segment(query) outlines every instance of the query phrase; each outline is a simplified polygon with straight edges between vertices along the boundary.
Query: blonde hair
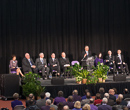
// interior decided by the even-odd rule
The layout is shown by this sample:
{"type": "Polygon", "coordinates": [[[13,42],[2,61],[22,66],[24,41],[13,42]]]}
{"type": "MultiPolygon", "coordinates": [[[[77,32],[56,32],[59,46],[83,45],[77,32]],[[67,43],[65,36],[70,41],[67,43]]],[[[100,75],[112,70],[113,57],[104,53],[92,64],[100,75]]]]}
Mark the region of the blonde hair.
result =
{"type": "Polygon", "coordinates": [[[81,105],[80,101],[76,101],[74,105],[74,107],[79,109],[80,107],[81,109],[81,105]]]}
{"type": "Polygon", "coordinates": [[[82,108],[82,110],[91,110],[90,107],[90,105],[89,104],[85,104],[82,108]]]}

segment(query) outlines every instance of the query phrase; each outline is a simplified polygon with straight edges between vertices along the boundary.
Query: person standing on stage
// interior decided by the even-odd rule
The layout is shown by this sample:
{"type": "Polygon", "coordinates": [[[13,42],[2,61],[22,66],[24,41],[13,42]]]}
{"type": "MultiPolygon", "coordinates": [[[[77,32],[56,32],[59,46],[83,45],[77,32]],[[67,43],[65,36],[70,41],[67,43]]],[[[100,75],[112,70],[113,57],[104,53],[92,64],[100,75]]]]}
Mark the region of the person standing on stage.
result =
{"type": "Polygon", "coordinates": [[[46,77],[49,78],[49,68],[47,67],[47,63],[45,58],[44,57],[44,53],[41,53],[39,54],[40,58],[37,58],[35,63],[37,68],[38,68],[39,71],[42,71],[42,76],[44,80],[46,77]],[[45,73],[46,70],[46,75],[45,73]]]}
{"type": "Polygon", "coordinates": [[[38,69],[36,68],[35,64],[32,59],[32,57],[31,59],[29,53],[26,53],[25,56],[25,58],[23,58],[22,63],[22,65],[24,73],[27,72],[31,72],[38,73],[38,69]]]}

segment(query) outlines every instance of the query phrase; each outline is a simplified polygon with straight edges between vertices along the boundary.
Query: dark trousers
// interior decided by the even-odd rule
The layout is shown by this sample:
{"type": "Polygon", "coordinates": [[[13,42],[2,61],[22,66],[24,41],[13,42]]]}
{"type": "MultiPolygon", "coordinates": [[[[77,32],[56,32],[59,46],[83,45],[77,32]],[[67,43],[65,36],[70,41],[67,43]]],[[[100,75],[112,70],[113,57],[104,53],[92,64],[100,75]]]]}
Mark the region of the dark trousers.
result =
{"type": "Polygon", "coordinates": [[[38,68],[29,68],[25,71],[24,69],[24,73],[29,72],[38,73],[38,68]]]}
{"type": "Polygon", "coordinates": [[[60,73],[60,66],[53,66],[55,67],[51,66],[50,69],[51,74],[52,73],[54,69],[55,70],[58,72],[56,73],[60,73]]]}
{"type": "Polygon", "coordinates": [[[42,67],[38,67],[39,71],[42,71],[42,76],[49,76],[49,68],[47,67],[40,66],[42,67]],[[45,71],[46,71],[46,72],[45,73],[45,71]]]}
{"type": "Polygon", "coordinates": [[[108,65],[114,74],[116,71],[116,65],[114,64],[108,64],[108,65]],[[114,69],[111,69],[112,68],[114,69]]]}
{"type": "Polygon", "coordinates": [[[124,72],[129,73],[129,71],[127,63],[124,64],[117,64],[117,67],[118,71],[120,66],[120,68],[122,73],[126,73],[124,72]]]}

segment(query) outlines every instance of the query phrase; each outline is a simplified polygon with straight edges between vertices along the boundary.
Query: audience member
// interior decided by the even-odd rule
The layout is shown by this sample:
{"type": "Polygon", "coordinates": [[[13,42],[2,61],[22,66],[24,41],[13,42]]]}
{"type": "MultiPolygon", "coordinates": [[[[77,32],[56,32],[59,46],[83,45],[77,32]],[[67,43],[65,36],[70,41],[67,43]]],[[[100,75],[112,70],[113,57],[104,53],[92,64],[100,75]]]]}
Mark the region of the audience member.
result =
{"type": "Polygon", "coordinates": [[[61,103],[66,102],[65,98],[63,96],[63,91],[59,91],[58,94],[58,98],[57,96],[54,100],[54,104],[56,105],[61,102],[61,103]]]}
{"type": "Polygon", "coordinates": [[[71,110],[82,110],[80,101],[76,101],[74,105],[74,108],[71,110]]]}
{"type": "Polygon", "coordinates": [[[91,110],[90,107],[90,105],[89,104],[85,104],[82,108],[82,110],[91,110]]]}
{"type": "Polygon", "coordinates": [[[84,92],[85,95],[83,97],[82,95],[82,100],[87,98],[86,97],[87,92],[89,92],[88,88],[87,90],[86,88],[84,92]]]}
{"type": "Polygon", "coordinates": [[[51,103],[50,107],[53,108],[55,109],[53,110],[57,110],[58,107],[57,106],[53,104],[53,98],[50,98],[51,102],[51,103]]]}
{"type": "Polygon", "coordinates": [[[45,93],[41,93],[40,96],[42,98],[36,101],[36,106],[37,104],[38,108],[42,108],[40,107],[45,106],[46,102],[46,98],[45,100],[46,96],[45,98],[45,93]]]}
{"type": "Polygon", "coordinates": [[[118,97],[117,90],[118,89],[114,88],[113,89],[115,93],[114,96],[115,96],[117,100],[118,97]]]}
{"type": "Polygon", "coordinates": [[[107,105],[108,99],[107,98],[103,98],[102,101],[102,106],[101,104],[98,108],[98,110],[112,110],[112,107],[109,105],[107,105]]]}
{"type": "Polygon", "coordinates": [[[13,110],[15,106],[19,105],[23,105],[21,101],[19,101],[19,94],[18,93],[14,93],[13,95],[14,101],[11,102],[11,106],[13,110]]]}
{"type": "Polygon", "coordinates": [[[95,97],[94,105],[101,104],[102,101],[101,96],[98,92],[95,97]]]}
{"type": "Polygon", "coordinates": [[[81,96],[78,95],[78,91],[76,90],[75,90],[72,92],[73,96],[73,100],[74,102],[79,101],[81,101],[81,96]]]}
{"type": "Polygon", "coordinates": [[[130,94],[128,89],[126,87],[123,92],[123,99],[128,98],[130,98],[130,94]]]}
{"type": "Polygon", "coordinates": [[[64,107],[63,103],[60,102],[58,105],[58,106],[57,110],[63,110],[63,105],[64,107]]]}
{"type": "Polygon", "coordinates": [[[83,105],[88,104],[90,103],[91,96],[90,92],[87,92],[86,97],[87,98],[81,101],[81,106],[85,106],[83,105]]]}
{"type": "Polygon", "coordinates": [[[26,107],[29,108],[31,106],[36,105],[36,101],[34,100],[34,96],[31,92],[29,95],[29,100],[26,101],[26,107]]]}
{"type": "Polygon", "coordinates": [[[63,108],[63,110],[69,110],[69,108],[66,104],[63,108]]]}
{"type": "Polygon", "coordinates": [[[52,100],[48,99],[46,101],[46,106],[42,106],[41,109],[42,110],[50,110],[51,101],[52,100]]]}
{"type": "Polygon", "coordinates": [[[111,106],[113,106],[115,104],[114,100],[110,99],[109,100],[109,95],[110,94],[106,93],[105,92],[104,97],[108,99],[108,100],[107,104],[111,106]]]}
{"type": "Polygon", "coordinates": [[[45,93],[46,98],[47,99],[45,100],[50,99],[51,94],[48,92],[45,93]]]}
{"type": "Polygon", "coordinates": [[[123,100],[123,95],[121,94],[119,94],[117,99],[121,100],[120,101],[120,105],[122,105],[127,106],[127,102],[123,100]]]}
{"type": "Polygon", "coordinates": [[[114,96],[115,93],[113,89],[109,89],[109,99],[115,100],[113,101],[116,102],[116,96],[114,96]]]}
{"type": "Polygon", "coordinates": [[[103,87],[101,87],[100,89],[99,87],[99,92],[101,96],[101,99],[105,98],[104,97],[104,95],[105,91],[103,87]]]}
{"type": "Polygon", "coordinates": [[[94,99],[92,97],[90,100],[90,106],[91,110],[98,110],[98,107],[94,105],[94,99]]]}
{"type": "Polygon", "coordinates": [[[63,105],[68,105],[70,109],[73,109],[74,107],[73,96],[69,96],[66,103],[63,105]]]}

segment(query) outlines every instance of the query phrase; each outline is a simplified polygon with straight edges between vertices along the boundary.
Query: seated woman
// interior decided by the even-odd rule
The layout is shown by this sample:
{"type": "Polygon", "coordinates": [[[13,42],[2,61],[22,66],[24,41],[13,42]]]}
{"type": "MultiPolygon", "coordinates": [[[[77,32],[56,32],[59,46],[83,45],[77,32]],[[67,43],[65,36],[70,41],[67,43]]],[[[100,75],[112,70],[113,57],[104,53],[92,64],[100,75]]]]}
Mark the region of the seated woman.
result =
{"type": "Polygon", "coordinates": [[[10,60],[10,67],[11,71],[16,71],[17,73],[15,74],[19,75],[19,74],[23,77],[24,76],[21,71],[19,67],[18,66],[18,61],[16,60],[16,56],[14,54],[12,57],[12,60],[10,60]]]}
{"type": "Polygon", "coordinates": [[[96,67],[98,63],[99,62],[103,64],[103,62],[102,53],[99,53],[97,58],[95,59],[94,64],[96,67]]]}

